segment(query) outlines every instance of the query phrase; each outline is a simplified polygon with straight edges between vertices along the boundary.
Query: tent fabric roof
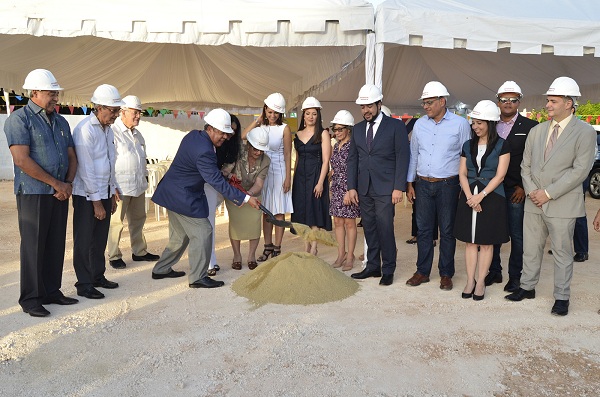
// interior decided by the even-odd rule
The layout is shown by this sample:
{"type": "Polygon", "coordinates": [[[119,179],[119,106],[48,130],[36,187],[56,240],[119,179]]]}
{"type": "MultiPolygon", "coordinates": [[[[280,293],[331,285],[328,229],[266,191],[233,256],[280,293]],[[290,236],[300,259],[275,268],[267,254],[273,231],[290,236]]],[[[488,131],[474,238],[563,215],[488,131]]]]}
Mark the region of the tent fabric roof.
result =
{"type": "Polygon", "coordinates": [[[468,0],[430,0],[425,3],[419,0],[387,0],[378,6],[376,13],[376,23],[375,30],[378,43],[390,43],[447,49],[462,48],[479,51],[495,51],[502,48],[510,48],[510,52],[516,54],[532,54],[551,53],[564,56],[579,56],[590,53],[600,58],[600,30],[598,13],[600,8],[597,0],[557,1],[522,0],[515,2],[468,0]]]}
{"type": "Polygon", "coordinates": [[[232,108],[261,107],[263,99],[272,92],[281,92],[291,106],[302,101],[306,91],[319,86],[359,64],[364,57],[366,31],[372,30],[374,25],[374,11],[371,4],[361,0],[306,0],[301,3],[279,2],[275,8],[272,1],[260,0],[248,1],[178,0],[173,3],[156,0],[141,3],[104,0],[99,7],[91,7],[86,3],[70,3],[67,18],[64,6],[41,0],[5,0],[0,5],[0,53],[6,54],[0,67],[0,86],[20,92],[26,74],[35,67],[51,70],[65,90],[60,101],[65,104],[89,105],[91,94],[98,85],[105,83],[115,85],[122,95],[133,94],[139,96],[145,105],[160,108],[191,110],[217,106],[232,108]]]}

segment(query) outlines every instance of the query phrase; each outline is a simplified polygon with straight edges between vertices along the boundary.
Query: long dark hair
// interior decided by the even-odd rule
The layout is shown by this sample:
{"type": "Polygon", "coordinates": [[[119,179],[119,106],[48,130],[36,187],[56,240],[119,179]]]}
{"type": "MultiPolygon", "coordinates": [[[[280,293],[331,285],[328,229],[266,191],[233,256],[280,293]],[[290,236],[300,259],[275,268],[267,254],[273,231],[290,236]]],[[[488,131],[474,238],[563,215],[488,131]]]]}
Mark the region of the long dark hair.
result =
{"type": "MultiPolygon", "coordinates": [[[[499,138],[496,127],[497,123],[496,121],[482,120],[487,122],[488,129],[487,138],[486,152],[488,152],[494,147],[497,142],[499,138]]],[[[477,146],[479,141],[479,138],[471,127],[471,151],[473,152],[477,146]]]]}
{"type": "MultiPolygon", "coordinates": [[[[265,104],[264,103],[261,117],[261,121],[262,125],[269,125],[269,122],[266,116],[266,110],[268,106],[265,104]]],[[[276,122],[277,125],[282,125],[283,123],[283,114],[278,112],[275,112],[279,114],[279,116],[276,122]]]]}
{"type": "Polygon", "coordinates": [[[306,111],[307,110],[312,109],[316,109],[317,111],[317,118],[315,128],[315,132],[314,143],[321,143],[322,141],[322,134],[324,130],[323,123],[322,125],[322,120],[321,109],[319,108],[307,108],[302,111],[302,114],[299,127],[298,130],[304,130],[306,127],[304,120],[304,115],[306,111]]]}
{"type": "Polygon", "coordinates": [[[219,169],[225,164],[235,163],[238,159],[240,153],[241,137],[241,131],[242,131],[239,119],[234,115],[230,113],[231,119],[231,125],[235,124],[234,135],[229,139],[224,141],[224,142],[221,146],[216,148],[217,161],[217,165],[219,169]]]}

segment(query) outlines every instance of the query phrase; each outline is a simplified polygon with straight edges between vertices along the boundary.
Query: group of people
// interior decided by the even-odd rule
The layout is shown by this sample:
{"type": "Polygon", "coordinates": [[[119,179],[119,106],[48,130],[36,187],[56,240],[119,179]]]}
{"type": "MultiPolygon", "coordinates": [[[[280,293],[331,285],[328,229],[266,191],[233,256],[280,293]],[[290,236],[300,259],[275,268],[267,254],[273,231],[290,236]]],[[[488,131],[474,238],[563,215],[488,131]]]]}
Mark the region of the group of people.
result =
{"type": "MultiPolygon", "coordinates": [[[[379,285],[392,285],[398,257],[394,229],[395,206],[406,195],[414,207],[418,253],[416,271],[406,284],[414,287],[430,281],[434,250],[434,235],[439,227],[439,269],[441,290],[452,290],[456,239],[464,241],[467,281],[461,297],[483,300],[486,286],[493,283],[490,267],[502,244],[511,241],[507,300],[534,299],[546,240],[549,235],[555,264],[554,315],[568,314],[573,261],[572,239],[575,219],[585,214],[581,185],[590,170],[595,154],[596,134],[592,127],[573,116],[580,89],[569,77],[556,78],[546,94],[550,121],[539,124],[518,114],[522,91],[514,81],[507,81],[498,89],[497,102],[483,100],[468,114],[472,122],[447,110],[448,90],[439,81],[428,82],[419,100],[426,114],[414,123],[410,141],[405,123],[382,113],[382,90],[369,83],[360,89],[356,102],[364,119],[355,125],[351,112],[341,109],[330,122],[335,144],[322,120],[320,102],[311,96],[303,102],[299,128],[294,137],[284,120],[285,100],[279,92],[266,97],[261,115],[242,131],[239,120],[222,109],[214,109],[205,116],[205,128],[189,132],[183,139],[169,169],[156,188],[152,201],[168,210],[169,241],[160,257],[148,252],[143,232],[147,181],[145,141],[137,129],[143,107],[136,96],[121,97],[116,87],[104,84],[96,88],[91,99],[95,109],[71,131],[65,119],[54,110],[62,89],[50,71],[37,69],[29,73],[23,87],[28,91],[29,103],[9,116],[4,128],[15,165],[15,190],[21,238],[21,293],[19,302],[24,312],[41,318],[50,314],[43,304],[76,304],[78,300],[62,295],[61,288],[69,197],[73,199],[74,264],[77,294],[93,300],[105,297],[97,288],[117,288],[119,284],[105,279],[105,249],[112,268],[126,268],[119,245],[125,217],[129,225],[133,261],[157,261],[152,271],[152,279],[178,278],[187,273],[172,269],[187,249],[190,265],[189,288],[216,288],[225,284],[212,278],[219,269],[214,255],[214,217],[217,206],[225,199],[230,216],[229,233],[233,252],[232,269],[242,270],[241,241],[250,241],[246,262],[249,269],[280,254],[285,228],[271,223],[271,217],[282,222],[290,212],[292,221],[331,232],[332,218],[339,247],[334,267],[347,271],[354,267],[357,235],[356,220],[360,216],[366,241],[365,269],[350,276],[355,279],[380,278],[379,285]],[[259,258],[255,257],[262,230],[265,248],[259,258]],[[292,146],[297,153],[292,181],[292,146]]],[[[305,251],[318,255],[317,241],[306,241],[305,251]]],[[[493,271],[502,274],[498,256],[493,271]]],[[[600,213],[593,222],[596,230],[600,229],[600,213]]]]}

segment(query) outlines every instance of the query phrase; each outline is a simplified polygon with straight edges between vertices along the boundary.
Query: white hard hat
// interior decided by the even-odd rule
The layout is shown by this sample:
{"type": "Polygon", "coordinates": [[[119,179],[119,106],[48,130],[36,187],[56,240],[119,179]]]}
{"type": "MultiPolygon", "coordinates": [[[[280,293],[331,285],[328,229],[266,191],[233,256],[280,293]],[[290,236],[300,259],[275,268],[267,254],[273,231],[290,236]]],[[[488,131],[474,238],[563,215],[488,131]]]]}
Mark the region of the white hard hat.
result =
{"type": "Polygon", "coordinates": [[[124,102],[122,100],[117,88],[111,85],[106,84],[102,84],[96,88],[90,101],[95,104],[100,105],[115,107],[119,107],[124,106],[124,102]]]}
{"type": "Polygon", "coordinates": [[[56,79],[50,71],[43,69],[35,69],[29,73],[26,77],[24,82],[23,89],[34,90],[57,91],[64,90],[59,85],[56,79]]]}
{"type": "Polygon", "coordinates": [[[141,111],[142,109],[142,105],[140,100],[137,96],[131,95],[127,96],[123,98],[124,105],[122,105],[122,108],[136,109],[141,111]]]}
{"type": "Polygon", "coordinates": [[[473,119],[491,121],[496,121],[500,120],[500,110],[497,105],[493,101],[487,100],[483,100],[479,102],[474,108],[467,116],[473,119]]]}
{"type": "Polygon", "coordinates": [[[507,93],[515,93],[519,94],[519,98],[523,96],[521,89],[517,83],[513,81],[505,81],[498,90],[497,95],[498,98],[500,94],[507,93]]]}
{"type": "Polygon", "coordinates": [[[381,107],[381,112],[385,115],[389,117],[391,117],[391,111],[387,106],[383,105],[381,107]]]}
{"type": "Polygon", "coordinates": [[[447,90],[445,86],[441,83],[437,81],[431,81],[425,85],[423,90],[422,95],[419,99],[431,98],[438,97],[446,97],[450,95],[447,90]]]}
{"type": "Polygon", "coordinates": [[[279,113],[285,113],[285,100],[282,94],[278,93],[271,93],[264,101],[265,105],[272,109],[273,110],[279,113]]]}
{"type": "Polygon", "coordinates": [[[382,100],[383,96],[380,89],[376,86],[372,84],[365,84],[360,90],[355,104],[363,105],[362,104],[368,105],[376,102],[382,100]]]}
{"type": "Polygon", "coordinates": [[[210,111],[204,118],[205,122],[212,127],[225,133],[232,134],[235,132],[231,127],[231,117],[229,113],[221,108],[217,108],[210,111]]]}
{"type": "Polygon", "coordinates": [[[247,135],[247,141],[255,148],[259,150],[265,151],[269,151],[268,141],[269,143],[269,135],[268,131],[260,127],[256,127],[249,131],[247,135]]]}
{"type": "Polygon", "coordinates": [[[331,122],[333,124],[338,124],[348,126],[354,126],[354,118],[350,112],[346,110],[341,110],[336,113],[336,114],[334,118],[331,122]]]}
{"type": "Polygon", "coordinates": [[[312,97],[307,97],[302,104],[301,110],[309,109],[310,108],[315,108],[322,109],[322,107],[320,103],[316,98],[312,97]]]}
{"type": "Polygon", "coordinates": [[[572,78],[566,77],[560,77],[556,78],[549,88],[545,95],[560,96],[568,96],[572,97],[576,99],[581,96],[580,90],[578,84],[572,78]]]}

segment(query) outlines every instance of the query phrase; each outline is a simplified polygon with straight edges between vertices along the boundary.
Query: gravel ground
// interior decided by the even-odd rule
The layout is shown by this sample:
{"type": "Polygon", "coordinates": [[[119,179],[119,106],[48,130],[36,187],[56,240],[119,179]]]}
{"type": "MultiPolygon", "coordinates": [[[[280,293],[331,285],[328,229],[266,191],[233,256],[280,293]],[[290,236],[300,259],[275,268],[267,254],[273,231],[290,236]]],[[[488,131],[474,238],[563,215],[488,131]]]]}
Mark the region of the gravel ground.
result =
{"type": "MultiPolygon", "coordinates": [[[[398,205],[396,219],[399,262],[394,285],[380,288],[377,278],[361,281],[358,293],[342,301],[308,306],[266,304],[258,308],[230,290],[233,280],[249,270],[235,271],[230,268],[231,257],[225,217],[217,217],[217,257],[222,269],[216,278],[226,281],[226,287],[213,290],[189,289],[186,278],[152,280],[150,275],[153,264],[128,261],[131,250],[125,247],[126,270],[107,269],[107,278],[121,284],[117,290],[105,290],[107,298],[98,302],[83,298],[74,306],[47,305],[52,315],[44,320],[23,314],[17,303],[19,291],[19,242],[12,182],[0,182],[1,258],[0,273],[0,396],[421,396],[600,396],[600,345],[599,330],[600,236],[590,230],[590,261],[575,265],[570,313],[565,318],[552,317],[552,262],[546,257],[536,299],[517,303],[506,301],[500,283],[488,288],[484,301],[461,300],[460,293],[465,282],[463,244],[457,244],[455,287],[451,292],[440,291],[438,276],[434,270],[431,282],[415,288],[404,285],[415,269],[416,247],[404,243],[410,231],[410,209],[398,205]]],[[[167,241],[167,220],[154,221],[152,207],[145,231],[151,253],[161,253],[167,241]]],[[[72,266],[72,235],[69,227],[62,292],[75,297],[75,276],[72,266]]],[[[299,238],[286,234],[283,251],[301,251],[303,244],[299,238]]],[[[335,247],[319,247],[319,256],[330,263],[337,257],[335,247]]],[[[600,201],[587,199],[588,214],[592,217],[600,206],[600,201]]],[[[186,255],[175,269],[188,270],[186,255]]],[[[509,249],[503,249],[503,261],[507,259],[509,249]]]]}

